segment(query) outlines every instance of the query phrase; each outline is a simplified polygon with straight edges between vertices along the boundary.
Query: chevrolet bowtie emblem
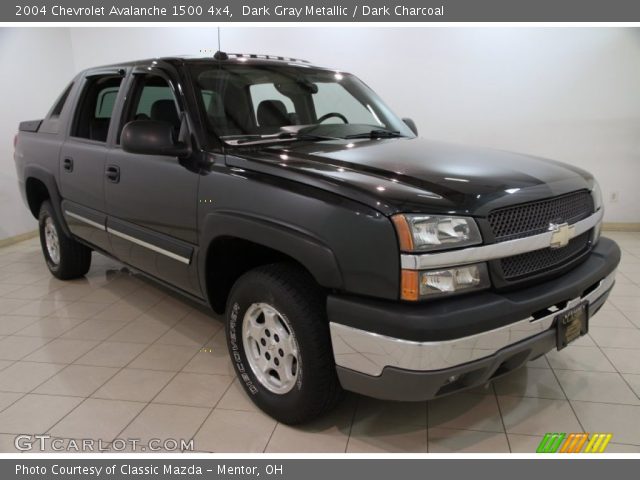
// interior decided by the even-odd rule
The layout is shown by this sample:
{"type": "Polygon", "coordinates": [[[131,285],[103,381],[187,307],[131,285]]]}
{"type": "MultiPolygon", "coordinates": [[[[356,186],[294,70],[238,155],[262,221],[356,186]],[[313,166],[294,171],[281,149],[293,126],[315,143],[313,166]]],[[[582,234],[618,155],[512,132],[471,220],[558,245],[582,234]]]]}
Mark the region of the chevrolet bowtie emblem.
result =
{"type": "Polygon", "coordinates": [[[555,249],[561,248],[567,246],[570,240],[574,235],[575,228],[572,224],[571,226],[566,223],[560,224],[555,224],[551,223],[549,226],[549,229],[552,233],[550,244],[550,248],[555,249]]]}

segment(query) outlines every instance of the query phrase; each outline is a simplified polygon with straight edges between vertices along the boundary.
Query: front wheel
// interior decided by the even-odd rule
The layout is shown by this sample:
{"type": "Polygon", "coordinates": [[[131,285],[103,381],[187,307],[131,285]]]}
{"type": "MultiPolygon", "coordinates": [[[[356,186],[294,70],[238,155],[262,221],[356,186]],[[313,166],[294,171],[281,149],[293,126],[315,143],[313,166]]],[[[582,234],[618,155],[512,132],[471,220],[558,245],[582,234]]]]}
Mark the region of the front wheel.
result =
{"type": "Polygon", "coordinates": [[[74,279],[85,275],[89,270],[91,263],[91,249],[79,243],[64,233],[56,216],[54,209],[49,201],[44,201],[41,206],[39,214],[39,231],[42,250],[49,271],[56,277],[62,280],[74,279]]]}
{"type": "Polygon", "coordinates": [[[323,294],[308,273],[294,266],[286,264],[274,264],[255,269],[243,275],[235,284],[229,298],[227,312],[227,340],[234,367],[243,387],[257,406],[280,422],[288,424],[302,423],[319,416],[331,409],[341,397],[341,389],[336,375],[323,294]]]}

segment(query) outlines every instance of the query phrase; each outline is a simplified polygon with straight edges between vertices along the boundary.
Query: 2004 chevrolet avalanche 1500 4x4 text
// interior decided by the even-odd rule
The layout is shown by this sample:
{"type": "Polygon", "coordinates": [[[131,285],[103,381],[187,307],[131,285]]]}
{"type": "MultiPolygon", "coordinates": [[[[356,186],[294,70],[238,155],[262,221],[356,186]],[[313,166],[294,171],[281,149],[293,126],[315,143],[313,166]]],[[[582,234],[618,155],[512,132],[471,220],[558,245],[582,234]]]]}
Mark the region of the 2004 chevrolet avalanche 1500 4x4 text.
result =
{"type": "Polygon", "coordinates": [[[599,186],[589,173],[565,164],[518,154],[454,146],[418,138],[414,122],[398,118],[369,87],[352,75],[289,58],[219,52],[208,58],[161,58],[90,69],[76,76],[43,120],[22,122],[16,139],[15,160],[21,189],[32,214],[38,219],[43,253],[51,273],[61,280],[83,276],[90,267],[92,251],[103,253],[225,316],[228,348],[238,377],[254,403],[278,420],[290,424],[308,421],[333,407],[345,389],[389,400],[425,400],[483,384],[587,333],[589,320],[606,301],[621,253],[614,241],[600,237],[603,209],[599,186]]]}

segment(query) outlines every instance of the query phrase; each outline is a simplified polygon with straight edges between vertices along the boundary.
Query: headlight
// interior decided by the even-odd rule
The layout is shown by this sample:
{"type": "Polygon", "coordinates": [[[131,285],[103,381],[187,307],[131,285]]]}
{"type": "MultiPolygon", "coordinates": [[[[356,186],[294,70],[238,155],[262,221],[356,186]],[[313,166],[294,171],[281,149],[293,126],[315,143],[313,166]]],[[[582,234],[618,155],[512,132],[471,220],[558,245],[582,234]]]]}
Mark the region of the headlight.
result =
{"type": "Polygon", "coordinates": [[[594,184],[593,188],[591,192],[594,204],[594,211],[598,211],[599,209],[603,207],[603,202],[602,193],[600,188],[598,182],[594,180],[594,184]]]}
{"type": "Polygon", "coordinates": [[[422,271],[402,270],[402,286],[401,299],[413,301],[438,296],[450,295],[489,288],[490,282],[487,267],[485,263],[474,264],[435,270],[422,271]]]}
{"type": "MultiPolygon", "coordinates": [[[[594,211],[603,210],[604,208],[602,194],[601,190],[597,181],[594,180],[594,185],[591,194],[593,199],[594,207],[594,211]]],[[[600,236],[602,225],[602,219],[595,226],[593,230],[593,236],[592,243],[595,245],[598,241],[600,236]]]]}
{"type": "Polygon", "coordinates": [[[468,246],[481,243],[482,239],[476,223],[472,218],[434,215],[406,214],[400,214],[392,217],[399,239],[401,250],[407,252],[431,251],[468,246]]]}

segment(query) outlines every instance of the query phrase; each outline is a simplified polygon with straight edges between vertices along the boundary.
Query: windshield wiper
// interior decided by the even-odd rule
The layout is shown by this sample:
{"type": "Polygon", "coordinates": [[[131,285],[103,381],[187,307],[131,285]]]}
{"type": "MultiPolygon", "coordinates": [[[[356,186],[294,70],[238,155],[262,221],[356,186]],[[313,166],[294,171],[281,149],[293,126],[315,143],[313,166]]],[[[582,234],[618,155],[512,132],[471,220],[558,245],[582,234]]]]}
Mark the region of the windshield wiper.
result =
{"type": "Polygon", "coordinates": [[[378,138],[392,138],[405,137],[398,131],[394,131],[379,129],[375,129],[368,132],[361,133],[348,135],[344,138],[348,139],[367,138],[377,139],[378,138]]]}
{"type": "Polygon", "coordinates": [[[250,140],[261,139],[265,136],[257,134],[240,134],[238,135],[231,135],[221,136],[220,138],[225,141],[241,141],[250,140]]]}
{"type": "Polygon", "coordinates": [[[224,140],[234,142],[232,145],[248,145],[266,143],[277,143],[281,141],[293,141],[300,140],[315,141],[338,140],[342,140],[342,138],[305,133],[293,132],[282,132],[277,134],[269,135],[250,134],[238,136],[232,136],[220,137],[224,140]]]}
{"type": "Polygon", "coordinates": [[[343,138],[339,137],[330,136],[313,134],[314,133],[307,133],[298,131],[300,132],[284,132],[279,135],[279,138],[285,139],[307,140],[311,141],[334,140],[343,140],[343,138]]]}

